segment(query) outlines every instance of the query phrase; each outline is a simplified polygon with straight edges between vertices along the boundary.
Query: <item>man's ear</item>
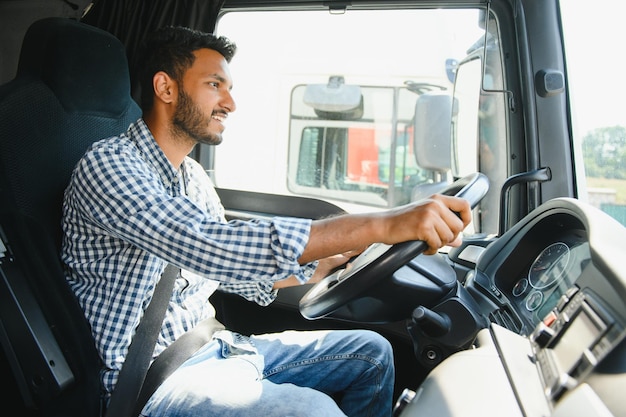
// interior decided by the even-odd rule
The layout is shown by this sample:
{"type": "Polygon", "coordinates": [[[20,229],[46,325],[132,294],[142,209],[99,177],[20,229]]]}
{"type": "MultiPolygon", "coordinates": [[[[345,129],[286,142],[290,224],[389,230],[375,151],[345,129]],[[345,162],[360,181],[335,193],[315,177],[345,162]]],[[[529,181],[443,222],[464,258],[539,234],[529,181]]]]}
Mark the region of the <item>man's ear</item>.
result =
{"type": "Polygon", "coordinates": [[[161,70],[154,75],[153,80],[153,86],[155,97],[159,99],[164,103],[168,104],[172,103],[175,99],[176,95],[176,88],[177,86],[174,80],[166,73],[161,70]]]}

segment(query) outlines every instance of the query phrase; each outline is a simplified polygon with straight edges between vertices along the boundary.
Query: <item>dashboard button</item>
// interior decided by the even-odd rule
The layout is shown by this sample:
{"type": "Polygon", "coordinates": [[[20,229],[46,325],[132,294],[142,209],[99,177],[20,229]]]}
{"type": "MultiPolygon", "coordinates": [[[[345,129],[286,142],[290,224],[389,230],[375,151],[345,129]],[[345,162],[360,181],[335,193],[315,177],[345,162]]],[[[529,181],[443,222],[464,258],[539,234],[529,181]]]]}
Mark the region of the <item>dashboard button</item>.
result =
{"type": "Polygon", "coordinates": [[[532,341],[542,348],[547,346],[550,341],[553,337],[555,333],[553,329],[547,326],[541,321],[530,336],[531,341],[532,341]]]}
{"type": "Polygon", "coordinates": [[[544,317],[543,322],[546,326],[551,327],[552,327],[552,324],[556,321],[557,317],[557,314],[553,311],[552,311],[545,316],[547,317],[544,317]]]}

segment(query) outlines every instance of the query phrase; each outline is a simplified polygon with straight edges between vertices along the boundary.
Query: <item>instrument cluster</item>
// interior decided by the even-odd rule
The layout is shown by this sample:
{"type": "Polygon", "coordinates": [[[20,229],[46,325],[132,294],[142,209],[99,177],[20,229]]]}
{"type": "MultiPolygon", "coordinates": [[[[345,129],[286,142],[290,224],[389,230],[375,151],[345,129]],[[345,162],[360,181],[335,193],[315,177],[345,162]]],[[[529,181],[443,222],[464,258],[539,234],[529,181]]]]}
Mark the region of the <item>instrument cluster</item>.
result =
{"type": "Polygon", "coordinates": [[[578,239],[563,239],[547,244],[534,258],[522,276],[512,286],[510,296],[511,303],[515,305],[519,314],[535,325],[542,320],[552,311],[563,294],[574,285],[590,257],[588,244],[578,239]]]}

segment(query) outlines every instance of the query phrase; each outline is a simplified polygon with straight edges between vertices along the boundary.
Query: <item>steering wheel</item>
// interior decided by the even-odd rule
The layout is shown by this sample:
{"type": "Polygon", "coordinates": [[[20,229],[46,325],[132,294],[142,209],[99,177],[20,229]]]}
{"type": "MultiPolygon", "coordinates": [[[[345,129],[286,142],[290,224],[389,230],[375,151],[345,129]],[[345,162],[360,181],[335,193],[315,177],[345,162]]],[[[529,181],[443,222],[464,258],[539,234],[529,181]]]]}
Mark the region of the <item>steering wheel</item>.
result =
{"type": "MultiPolygon", "coordinates": [[[[387,277],[391,276],[394,272],[427,249],[425,241],[408,241],[392,245],[377,243],[371,245],[351,262],[350,268],[335,271],[314,285],[301,299],[299,303],[300,313],[306,318],[311,320],[325,317],[345,305],[356,299],[366,291],[387,277]]],[[[455,196],[468,200],[473,209],[487,192],[489,187],[488,177],[481,173],[474,173],[457,180],[440,191],[441,194],[455,196]]]]}

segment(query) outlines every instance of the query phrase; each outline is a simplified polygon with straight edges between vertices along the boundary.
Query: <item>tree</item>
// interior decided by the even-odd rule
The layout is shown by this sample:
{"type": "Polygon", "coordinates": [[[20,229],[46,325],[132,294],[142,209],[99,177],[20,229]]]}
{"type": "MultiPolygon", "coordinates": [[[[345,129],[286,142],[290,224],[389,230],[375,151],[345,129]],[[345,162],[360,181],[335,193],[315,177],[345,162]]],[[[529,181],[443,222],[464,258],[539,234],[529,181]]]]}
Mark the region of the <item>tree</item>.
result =
{"type": "Polygon", "coordinates": [[[626,179],[626,127],[622,126],[614,126],[600,128],[593,130],[584,137],[582,143],[583,157],[587,176],[591,177],[617,179],[626,179]]]}

